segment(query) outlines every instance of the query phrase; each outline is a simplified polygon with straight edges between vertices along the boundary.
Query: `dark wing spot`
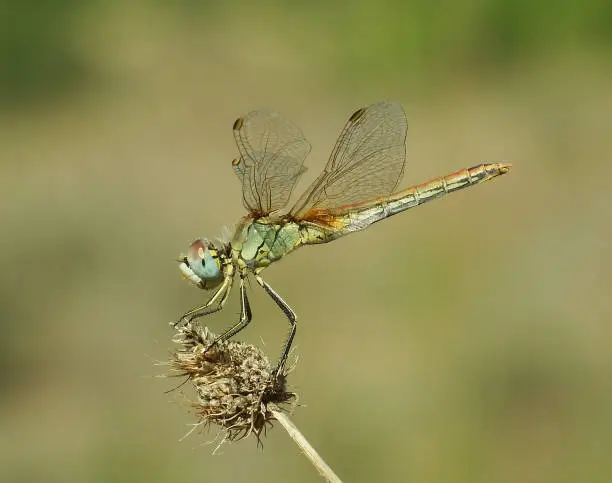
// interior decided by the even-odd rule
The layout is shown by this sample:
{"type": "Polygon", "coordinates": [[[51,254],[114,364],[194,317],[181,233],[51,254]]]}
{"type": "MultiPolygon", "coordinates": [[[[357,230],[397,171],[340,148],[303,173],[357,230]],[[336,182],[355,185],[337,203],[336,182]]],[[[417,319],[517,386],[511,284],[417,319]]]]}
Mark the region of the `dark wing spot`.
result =
{"type": "Polygon", "coordinates": [[[361,118],[365,112],[366,109],[364,108],[360,108],[351,115],[349,119],[349,122],[355,122],[361,118]]]}

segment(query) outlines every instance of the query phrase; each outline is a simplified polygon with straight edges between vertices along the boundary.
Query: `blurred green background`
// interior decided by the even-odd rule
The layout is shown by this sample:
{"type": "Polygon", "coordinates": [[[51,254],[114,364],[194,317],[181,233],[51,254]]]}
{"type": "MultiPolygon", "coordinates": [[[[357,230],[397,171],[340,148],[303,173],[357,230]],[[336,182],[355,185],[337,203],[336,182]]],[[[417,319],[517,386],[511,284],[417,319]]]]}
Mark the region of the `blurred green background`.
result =
{"type": "MultiPolygon", "coordinates": [[[[297,367],[290,380],[304,406],[298,408],[293,420],[345,481],[494,482],[609,482],[612,477],[612,302],[612,201],[607,184],[612,175],[612,5],[609,1],[557,2],[510,0],[331,2],[138,2],[57,0],[0,2],[0,359],[3,365],[0,401],[0,482],[89,482],[320,481],[280,427],[269,432],[262,452],[251,439],[223,447],[220,455],[211,456],[213,432],[179,441],[194,420],[179,392],[164,394],[176,381],[155,379],[171,347],[169,322],[207,296],[182,281],[174,260],[195,236],[214,237],[244,214],[239,189],[230,164],[236,153],[230,126],[236,117],[262,105],[278,110],[301,126],[313,147],[301,190],[318,174],[345,120],[357,107],[388,97],[403,103],[409,120],[408,161],[403,187],[485,161],[513,161],[510,175],[410,212],[333,243],[301,250],[267,271],[267,279],[298,312],[297,367]]],[[[254,323],[239,337],[262,345],[276,358],[288,326],[274,304],[253,284],[254,323]]],[[[207,321],[219,331],[234,321],[239,305],[234,297],[226,310],[207,321]]]]}

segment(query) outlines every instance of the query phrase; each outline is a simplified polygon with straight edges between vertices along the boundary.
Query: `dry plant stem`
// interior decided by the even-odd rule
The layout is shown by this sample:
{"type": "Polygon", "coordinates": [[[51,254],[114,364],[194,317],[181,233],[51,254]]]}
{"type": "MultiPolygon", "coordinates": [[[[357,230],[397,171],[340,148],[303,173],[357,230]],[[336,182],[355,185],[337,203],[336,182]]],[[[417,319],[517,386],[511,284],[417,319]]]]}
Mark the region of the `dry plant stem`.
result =
{"type": "Polygon", "coordinates": [[[274,417],[286,430],[291,437],[296,443],[305,456],[307,457],[323,477],[327,481],[333,483],[341,483],[340,479],[326,463],[287,416],[286,414],[275,408],[270,408],[274,417]]]}

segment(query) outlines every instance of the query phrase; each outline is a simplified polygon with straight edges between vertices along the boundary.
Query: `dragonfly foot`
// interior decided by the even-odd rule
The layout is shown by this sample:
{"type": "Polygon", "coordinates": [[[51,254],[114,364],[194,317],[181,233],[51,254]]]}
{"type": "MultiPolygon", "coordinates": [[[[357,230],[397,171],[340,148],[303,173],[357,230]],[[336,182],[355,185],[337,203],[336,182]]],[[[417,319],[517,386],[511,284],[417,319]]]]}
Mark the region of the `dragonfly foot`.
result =
{"type": "Polygon", "coordinates": [[[184,327],[188,325],[191,325],[194,320],[198,318],[198,314],[194,314],[188,315],[191,313],[187,313],[182,315],[177,321],[173,322],[170,323],[171,326],[176,329],[177,327],[182,326],[184,327]]]}
{"type": "Polygon", "coordinates": [[[183,315],[176,321],[172,322],[171,321],[169,325],[171,325],[175,330],[180,325],[186,325],[190,323],[192,319],[189,318],[184,315],[183,315]]]}
{"type": "Polygon", "coordinates": [[[284,368],[284,364],[280,364],[276,366],[272,372],[273,376],[272,376],[274,381],[277,381],[284,380],[286,376],[285,377],[284,368]]]}
{"type": "Polygon", "coordinates": [[[216,340],[211,343],[211,344],[207,346],[203,353],[204,355],[208,353],[213,347],[217,345],[217,341],[216,340]]]}

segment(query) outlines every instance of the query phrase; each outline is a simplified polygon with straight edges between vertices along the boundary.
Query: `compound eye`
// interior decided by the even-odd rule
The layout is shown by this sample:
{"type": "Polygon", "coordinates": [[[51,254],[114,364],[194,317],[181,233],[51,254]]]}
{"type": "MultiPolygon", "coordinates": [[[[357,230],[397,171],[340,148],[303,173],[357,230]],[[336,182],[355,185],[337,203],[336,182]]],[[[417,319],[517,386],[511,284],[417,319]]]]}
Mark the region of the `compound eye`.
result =
{"type": "Polygon", "coordinates": [[[192,268],[200,264],[205,266],[205,260],[208,248],[201,239],[196,239],[190,246],[188,250],[187,259],[189,264],[192,268]]]}
{"type": "Polygon", "coordinates": [[[216,252],[208,242],[201,239],[196,239],[190,246],[188,250],[187,257],[188,265],[194,273],[204,281],[221,278],[220,262],[216,252]]]}

